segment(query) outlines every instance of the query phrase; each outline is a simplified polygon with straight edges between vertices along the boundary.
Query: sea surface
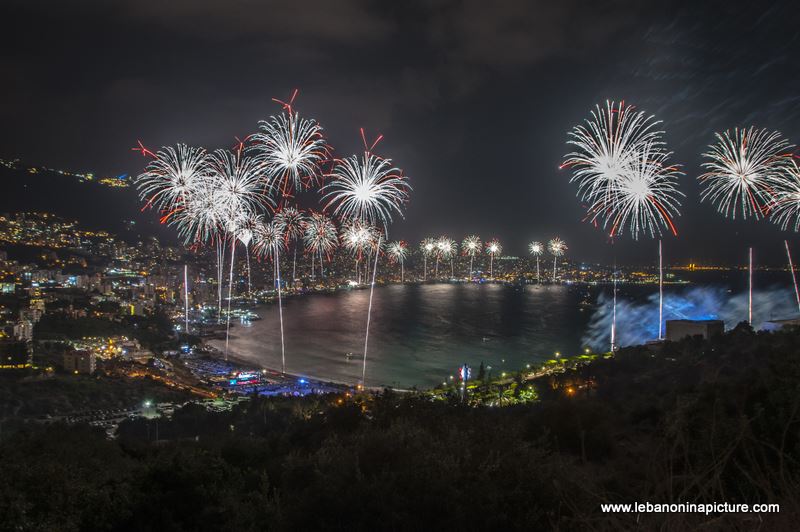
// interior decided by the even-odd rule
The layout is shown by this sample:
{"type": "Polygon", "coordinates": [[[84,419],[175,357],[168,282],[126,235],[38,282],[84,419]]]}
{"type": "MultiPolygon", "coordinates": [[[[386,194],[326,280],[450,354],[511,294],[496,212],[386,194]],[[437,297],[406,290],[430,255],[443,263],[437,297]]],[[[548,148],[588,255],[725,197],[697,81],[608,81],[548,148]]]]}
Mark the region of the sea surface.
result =
{"type": "MultiPolygon", "coordinates": [[[[381,286],[375,288],[366,367],[367,386],[388,386],[405,389],[431,387],[448,380],[465,363],[472,367],[474,376],[482,362],[495,375],[554,357],[556,353],[577,354],[589,346],[596,350],[608,350],[610,326],[611,286],[539,285],[510,286],[501,284],[443,283],[381,286]]],[[[286,370],[290,373],[336,382],[359,383],[361,376],[369,289],[357,289],[328,294],[315,294],[285,299],[283,305],[286,370]]],[[[691,284],[665,286],[665,318],[720,318],[730,327],[747,317],[746,272],[693,273],[691,284]]],[[[623,345],[640,343],[658,336],[658,288],[654,285],[620,285],[618,289],[617,336],[623,345]]],[[[266,367],[281,368],[280,332],[277,303],[255,308],[261,319],[248,326],[237,325],[233,330],[229,348],[233,354],[266,367]]],[[[754,322],[797,316],[797,305],[789,273],[757,272],[754,296],[754,322]]]]}

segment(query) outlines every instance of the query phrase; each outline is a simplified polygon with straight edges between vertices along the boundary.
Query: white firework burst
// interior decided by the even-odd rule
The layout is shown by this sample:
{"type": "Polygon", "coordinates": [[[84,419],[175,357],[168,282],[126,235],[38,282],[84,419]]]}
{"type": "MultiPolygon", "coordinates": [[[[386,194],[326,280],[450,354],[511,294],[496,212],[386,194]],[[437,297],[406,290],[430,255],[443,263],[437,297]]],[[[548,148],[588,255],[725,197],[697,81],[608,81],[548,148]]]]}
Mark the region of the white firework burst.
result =
{"type": "Polygon", "coordinates": [[[784,230],[791,228],[796,232],[800,229],[800,168],[794,158],[784,169],[784,177],[776,189],[774,198],[771,205],[769,205],[770,215],[770,219],[784,230]]]}
{"type": "Polygon", "coordinates": [[[259,122],[259,131],[251,136],[252,144],[249,148],[254,151],[269,176],[270,184],[278,190],[281,196],[291,196],[309,187],[320,175],[320,166],[328,159],[329,149],[322,133],[322,127],[314,120],[301,118],[297,111],[289,111],[259,122]]]}
{"type": "Polygon", "coordinates": [[[335,249],[338,243],[338,236],[335,224],[330,218],[321,213],[311,213],[310,217],[305,220],[303,225],[304,231],[303,240],[307,250],[313,254],[328,255],[335,249]]]}
{"type": "Polygon", "coordinates": [[[648,234],[652,237],[662,234],[662,228],[676,235],[673,217],[677,215],[681,197],[685,195],[678,190],[678,177],[682,174],[677,167],[668,163],[669,153],[650,145],[644,145],[638,152],[609,194],[591,206],[590,213],[601,211],[605,213],[604,227],[611,226],[610,235],[614,236],[627,228],[632,238],[637,241],[641,234],[648,234]]]}
{"type": "Polygon", "coordinates": [[[390,243],[387,247],[388,254],[391,259],[398,262],[403,262],[407,256],[408,252],[407,244],[403,241],[397,241],[390,243]]]}
{"type": "Polygon", "coordinates": [[[375,228],[359,220],[353,220],[344,227],[341,235],[343,247],[348,250],[355,256],[359,257],[374,246],[378,238],[378,234],[375,228]]]}
{"type": "Polygon", "coordinates": [[[555,237],[548,242],[548,251],[555,257],[561,257],[567,252],[568,248],[565,242],[558,237],[555,237]]]}
{"type": "Polygon", "coordinates": [[[283,227],[275,220],[267,222],[263,221],[256,226],[253,233],[253,251],[256,256],[274,260],[287,249],[283,227]]]}
{"type": "Polygon", "coordinates": [[[264,192],[266,187],[263,170],[261,166],[256,159],[226,150],[217,150],[209,157],[209,165],[214,197],[225,230],[230,233],[235,227],[235,219],[253,213],[261,212],[266,206],[274,207],[274,203],[271,197],[264,192]]]}
{"type": "Polygon", "coordinates": [[[604,109],[597,105],[585,123],[574,127],[569,133],[568,144],[574,146],[574,151],[567,155],[561,168],[573,168],[573,175],[570,182],[578,182],[578,195],[582,201],[592,204],[610,194],[629,167],[634,161],[638,152],[646,145],[659,147],[663,145],[662,137],[663,132],[658,130],[659,121],[641,111],[637,111],[635,106],[607,101],[604,109]]]}
{"type": "Polygon", "coordinates": [[[345,159],[337,160],[331,175],[332,181],[322,188],[324,194],[323,201],[327,201],[326,209],[331,208],[334,215],[346,220],[359,220],[373,226],[381,225],[386,231],[394,213],[402,215],[402,206],[408,200],[410,188],[408,181],[400,169],[393,167],[390,160],[379,157],[366,151],[362,157],[354,156],[345,159]]]}
{"type": "Polygon", "coordinates": [[[477,254],[480,254],[482,246],[481,240],[478,236],[474,235],[470,235],[465,238],[462,243],[462,253],[471,257],[473,257],[477,254]]]}
{"type": "Polygon", "coordinates": [[[137,177],[136,183],[140,198],[145,202],[145,207],[154,207],[162,213],[161,223],[173,223],[175,217],[185,219],[181,215],[209,186],[208,154],[204,148],[194,147],[179,143],[174,147],[164,147],[155,154],[143,173],[137,177]]]}
{"type": "Polygon", "coordinates": [[[736,218],[737,212],[741,213],[742,218],[753,217],[757,219],[765,215],[767,208],[774,200],[777,191],[783,184],[786,169],[791,159],[790,151],[793,146],[778,133],[752,127],[746,129],[736,129],[715,134],[717,140],[704,155],[708,160],[702,164],[706,172],[698,178],[704,187],[700,196],[701,201],[710,200],[720,213],[727,217],[736,218]]]}
{"type": "Polygon", "coordinates": [[[486,253],[491,255],[492,257],[501,253],[503,248],[499,241],[497,239],[493,239],[486,244],[486,253]]]}

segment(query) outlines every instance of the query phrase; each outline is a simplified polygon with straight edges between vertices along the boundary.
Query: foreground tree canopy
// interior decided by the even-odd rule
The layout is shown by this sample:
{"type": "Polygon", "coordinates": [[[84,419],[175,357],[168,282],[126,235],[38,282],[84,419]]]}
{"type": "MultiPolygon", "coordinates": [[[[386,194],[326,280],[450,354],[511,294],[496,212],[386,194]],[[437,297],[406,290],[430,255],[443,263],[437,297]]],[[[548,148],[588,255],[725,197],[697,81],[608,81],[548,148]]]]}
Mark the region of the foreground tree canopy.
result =
{"type": "Polygon", "coordinates": [[[5,437],[0,444],[0,528],[4,530],[200,530],[414,529],[423,530],[528,528],[533,529],[698,529],[791,529],[799,513],[800,332],[755,333],[745,325],[708,342],[697,338],[668,344],[659,352],[635,347],[577,369],[536,382],[540,402],[500,408],[463,406],[458,400],[432,400],[427,395],[403,396],[388,392],[372,398],[328,397],[253,399],[230,412],[210,413],[197,406],[184,407],[170,420],[136,420],[122,425],[116,442],[86,427],[33,427],[5,437]],[[781,513],[755,515],[603,514],[601,502],[679,502],[780,503],[781,513]]]}

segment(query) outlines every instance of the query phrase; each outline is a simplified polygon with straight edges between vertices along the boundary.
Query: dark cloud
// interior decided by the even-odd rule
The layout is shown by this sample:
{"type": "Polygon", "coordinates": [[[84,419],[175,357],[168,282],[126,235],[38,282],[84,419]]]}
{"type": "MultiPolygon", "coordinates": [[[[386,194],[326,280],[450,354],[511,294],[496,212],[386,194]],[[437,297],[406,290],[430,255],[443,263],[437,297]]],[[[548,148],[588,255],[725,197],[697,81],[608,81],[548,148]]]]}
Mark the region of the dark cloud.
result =
{"type": "MultiPolygon", "coordinates": [[[[573,256],[609,261],[612,253],[601,233],[585,224],[566,172],[557,170],[565,150],[566,131],[604,99],[626,99],[662,119],[676,160],[684,165],[686,201],[679,224],[681,238],[665,242],[673,257],[739,259],[741,246],[753,241],[774,249],[779,261],[781,233],[765,223],[729,223],[697,201],[700,154],[716,130],[751,124],[777,129],[800,143],[799,25],[791,3],[674,2],[669,4],[637,2],[422,0],[383,2],[376,0],[303,1],[207,0],[88,0],[71,2],[6,0],[0,8],[5,31],[0,32],[0,156],[20,156],[40,164],[112,174],[137,173],[142,162],[130,149],[138,137],[155,146],[181,141],[219,148],[252,131],[258,120],[278,110],[271,97],[287,97],[295,86],[300,88],[299,109],[322,122],[339,154],[359,149],[358,127],[387,135],[380,148],[399,163],[414,180],[414,194],[405,220],[394,227],[394,234],[414,241],[427,233],[475,233],[503,238],[507,250],[523,251],[526,240],[559,234],[569,242],[573,256]]],[[[614,244],[618,257],[650,260],[653,241],[614,244]]]]}

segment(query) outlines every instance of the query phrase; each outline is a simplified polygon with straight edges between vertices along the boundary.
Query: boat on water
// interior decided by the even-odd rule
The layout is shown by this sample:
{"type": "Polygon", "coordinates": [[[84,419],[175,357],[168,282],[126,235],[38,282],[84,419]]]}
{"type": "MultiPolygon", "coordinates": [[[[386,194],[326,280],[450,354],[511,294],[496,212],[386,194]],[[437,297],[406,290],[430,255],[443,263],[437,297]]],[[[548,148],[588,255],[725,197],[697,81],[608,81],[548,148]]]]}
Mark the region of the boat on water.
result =
{"type": "Polygon", "coordinates": [[[350,360],[354,358],[355,356],[355,354],[351,352],[349,352],[345,354],[345,358],[348,360],[350,360]]]}

